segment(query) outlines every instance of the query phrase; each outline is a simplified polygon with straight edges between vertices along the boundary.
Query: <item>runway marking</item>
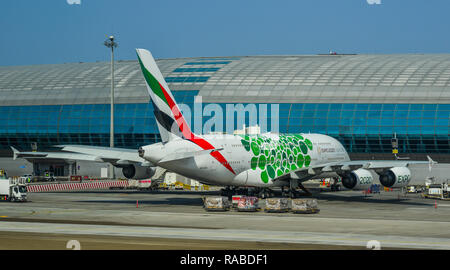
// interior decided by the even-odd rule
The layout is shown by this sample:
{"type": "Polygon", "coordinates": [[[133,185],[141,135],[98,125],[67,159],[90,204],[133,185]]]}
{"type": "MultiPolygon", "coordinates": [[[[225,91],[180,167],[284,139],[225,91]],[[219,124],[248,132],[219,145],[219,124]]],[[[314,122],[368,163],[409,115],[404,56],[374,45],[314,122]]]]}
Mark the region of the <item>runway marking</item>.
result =
{"type": "Polygon", "coordinates": [[[438,207],[450,207],[450,205],[446,204],[437,204],[438,207]]]}
{"type": "MultiPolygon", "coordinates": [[[[406,208],[409,210],[430,210],[430,208],[434,209],[436,206],[433,204],[428,205],[423,207],[414,207],[406,208]]],[[[446,204],[437,204],[437,209],[439,209],[441,207],[450,207],[450,205],[446,204]]]]}
{"type": "Polygon", "coordinates": [[[272,232],[257,230],[245,230],[223,229],[219,230],[199,229],[160,228],[148,227],[124,226],[85,225],[36,223],[32,224],[24,222],[0,222],[0,231],[14,231],[27,232],[50,233],[78,234],[120,236],[131,237],[169,238],[182,239],[202,239],[219,241],[226,240],[253,241],[287,243],[322,244],[335,245],[345,245],[360,246],[364,250],[368,240],[376,239],[380,242],[382,247],[411,248],[450,249],[450,238],[423,237],[416,237],[392,235],[381,235],[359,234],[349,233],[345,234],[339,233],[296,232],[284,231],[286,232],[273,231],[272,232]]]}

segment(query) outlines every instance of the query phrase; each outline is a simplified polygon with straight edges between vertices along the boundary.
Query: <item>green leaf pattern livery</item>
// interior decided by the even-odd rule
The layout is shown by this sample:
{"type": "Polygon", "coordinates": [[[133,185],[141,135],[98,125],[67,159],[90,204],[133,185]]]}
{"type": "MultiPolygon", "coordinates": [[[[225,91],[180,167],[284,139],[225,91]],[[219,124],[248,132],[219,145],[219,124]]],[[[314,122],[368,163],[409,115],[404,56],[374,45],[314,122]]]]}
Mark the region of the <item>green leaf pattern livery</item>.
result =
{"type": "Polygon", "coordinates": [[[309,166],[311,161],[311,156],[307,153],[313,149],[313,145],[310,140],[300,135],[280,135],[278,140],[259,135],[251,136],[243,135],[241,142],[247,152],[252,153],[251,164],[251,170],[261,170],[260,176],[262,182],[266,183],[270,180],[300,168],[309,166]]]}

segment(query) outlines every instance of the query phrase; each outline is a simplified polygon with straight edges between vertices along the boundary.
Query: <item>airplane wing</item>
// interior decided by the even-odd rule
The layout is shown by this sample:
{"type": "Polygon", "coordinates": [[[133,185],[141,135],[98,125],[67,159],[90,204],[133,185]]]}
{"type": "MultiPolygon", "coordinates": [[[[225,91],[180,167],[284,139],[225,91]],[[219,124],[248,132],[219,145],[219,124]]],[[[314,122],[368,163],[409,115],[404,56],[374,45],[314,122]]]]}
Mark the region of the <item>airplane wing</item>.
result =
{"type": "Polygon", "coordinates": [[[21,152],[19,151],[15,148],[11,146],[11,148],[13,151],[13,159],[22,158],[29,160],[44,159],[61,159],[70,161],[71,160],[76,161],[74,160],[96,161],[101,161],[97,156],[93,155],[89,155],[77,153],[52,152],[21,152]]]}
{"type": "Polygon", "coordinates": [[[138,163],[144,166],[151,166],[152,164],[140,157],[136,149],[117,148],[105,147],[94,146],[76,145],[57,145],[54,147],[60,147],[62,151],[88,155],[96,157],[96,161],[103,162],[108,162],[114,165],[125,165],[138,163]]]}
{"type": "Polygon", "coordinates": [[[360,168],[364,169],[373,170],[377,172],[387,170],[396,167],[407,167],[412,164],[429,164],[430,166],[437,163],[428,156],[428,161],[397,160],[359,160],[355,161],[335,162],[326,163],[314,166],[302,168],[296,170],[282,175],[274,179],[274,181],[288,179],[286,178],[303,179],[308,180],[314,178],[314,177],[324,173],[343,173],[352,171],[360,168]]]}
{"type": "Polygon", "coordinates": [[[116,166],[134,164],[138,164],[142,166],[154,166],[147,161],[139,157],[137,150],[132,149],[101,147],[77,145],[60,145],[55,147],[61,147],[62,152],[21,152],[12,146],[13,154],[13,159],[22,158],[31,161],[39,159],[53,159],[69,161],[74,161],[78,160],[82,161],[107,162],[116,166]]]}

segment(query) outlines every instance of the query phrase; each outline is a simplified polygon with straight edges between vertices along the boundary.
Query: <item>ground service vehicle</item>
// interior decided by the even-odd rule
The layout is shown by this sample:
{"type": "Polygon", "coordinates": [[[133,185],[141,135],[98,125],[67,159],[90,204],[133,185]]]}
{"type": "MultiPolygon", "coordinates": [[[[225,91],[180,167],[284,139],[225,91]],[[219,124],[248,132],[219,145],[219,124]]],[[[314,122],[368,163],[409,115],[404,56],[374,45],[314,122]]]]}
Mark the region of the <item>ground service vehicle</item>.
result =
{"type": "Polygon", "coordinates": [[[0,198],[1,200],[10,201],[23,201],[21,202],[27,201],[27,190],[25,185],[19,184],[14,183],[11,179],[0,179],[0,198]]]}

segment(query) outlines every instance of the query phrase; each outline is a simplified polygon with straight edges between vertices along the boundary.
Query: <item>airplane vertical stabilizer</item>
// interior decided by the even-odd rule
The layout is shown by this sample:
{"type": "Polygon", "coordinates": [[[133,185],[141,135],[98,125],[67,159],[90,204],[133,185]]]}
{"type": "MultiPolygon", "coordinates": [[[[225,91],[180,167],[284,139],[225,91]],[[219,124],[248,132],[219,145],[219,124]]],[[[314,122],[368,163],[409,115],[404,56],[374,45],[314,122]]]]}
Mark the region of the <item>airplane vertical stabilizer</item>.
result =
{"type": "Polygon", "coordinates": [[[190,129],[181,113],[169,88],[152,55],[148,50],[142,49],[136,49],[139,62],[141,68],[146,82],[147,87],[154,109],[154,113],[156,118],[159,131],[163,142],[171,141],[176,136],[183,138],[188,139],[192,136],[190,129]]]}

